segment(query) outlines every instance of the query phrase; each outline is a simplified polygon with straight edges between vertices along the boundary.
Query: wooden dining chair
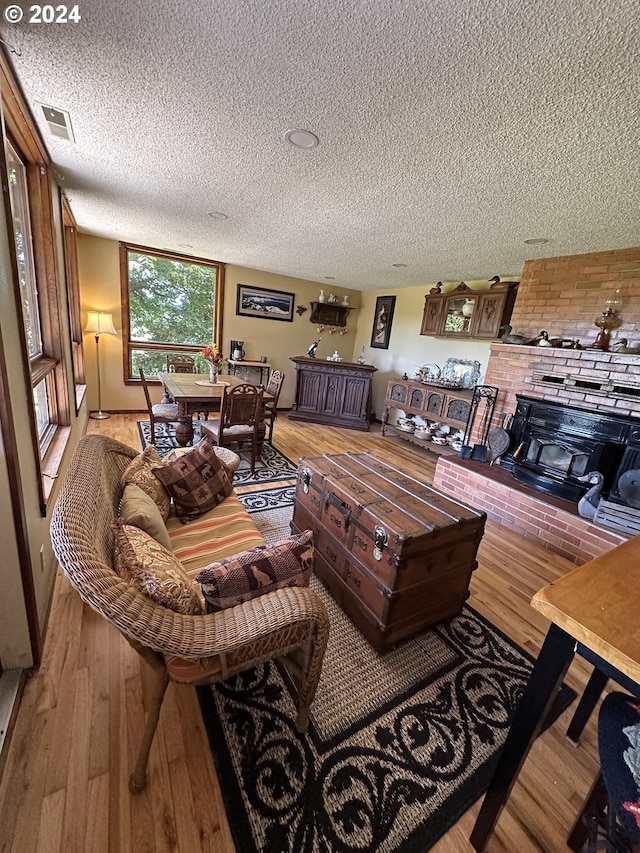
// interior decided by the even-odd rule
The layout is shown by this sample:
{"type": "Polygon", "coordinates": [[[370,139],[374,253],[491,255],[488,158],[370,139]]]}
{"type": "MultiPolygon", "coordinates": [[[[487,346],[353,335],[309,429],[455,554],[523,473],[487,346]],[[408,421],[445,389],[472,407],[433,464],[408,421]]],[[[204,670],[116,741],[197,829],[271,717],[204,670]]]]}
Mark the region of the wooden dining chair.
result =
{"type": "Polygon", "coordinates": [[[263,410],[263,419],[269,430],[268,437],[268,443],[272,446],[272,439],[274,424],[277,414],[277,405],[285,375],[278,370],[274,370],[271,374],[266,389],[266,393],[273,395],[274,399],[264,403],[263,410]]]}
{"type": "Polygon", "coordinates": [[[266,429],[262,416],[264,390],[249,383],[244,383],[229,389],[225,386],[219,417],[202,423],[200,427],[202,435],[208,435],[215,445],[226,446],[238,443],[238,452],[242,452],[242,446],[250,442],[251,446],[251,472],[254,473],[256,461],[260,457],[266,429]]]}
{"type": "Polygon", "coordinates": [[[144,373],[143,368],[139,368],[139,374],[145,397],[150,420],[151,436],[152,443],[155,443],[156,438],[155,429],[157,423],[176,423],[178,420],[178,405],[175,403],[164,403],[152,404],[148,385],[144,373]]]}
{"type": "Polygon", "coordinates": [[[195,362],[195,358],[191,356],[179,354],[169,354],[166,359],[167,365],[167,372],[184,373],[196,373],[195,362]]]}

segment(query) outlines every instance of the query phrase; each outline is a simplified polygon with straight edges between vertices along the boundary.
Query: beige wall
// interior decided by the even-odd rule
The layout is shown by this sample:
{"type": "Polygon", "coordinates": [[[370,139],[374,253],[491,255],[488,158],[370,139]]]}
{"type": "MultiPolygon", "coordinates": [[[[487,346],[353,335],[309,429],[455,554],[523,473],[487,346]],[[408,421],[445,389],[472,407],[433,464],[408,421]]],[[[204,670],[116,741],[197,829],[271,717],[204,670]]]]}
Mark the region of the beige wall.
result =
{"type": "MultiPolygon", "coordinates": [[[[347,360],[353,356],[356,321],[361,293],[339,287],[325,288],[326,293],[333,292],[341,299],[347,293],[352,307],[346,335],[319,333],[310,321],[310,301],[316,300],[322,286],[317,283],[236,266],[228,265],[225,271],[225,286],[221,341],[216,342],[227,356],[231,339],[243,340],[247,359],[256,359],[265,354],[273,368],[285,372],[286,378],[280,400],[281,407],[291,407],[295,385],[294,367],[289,358],[305,353],[310,344],[321,336],[318,357],[324,358],[336,350],[347,360]],[[280,321],[235,315],[237,283],[295,293],[295,305],[304,305],[308,310],[301,316],[294,314],[293,322],[280,321]]],[[[79,233],[79,269],[83,312],[96,309],[113,312],[115,325],[119,332],[122,327],[120,300],[119,247],[117,242],[79,233]]],[[[100,337],[100,356],[102,372],[102,408],[108,411],[145,410],[142,388],[124,385],[123,370],[122,338],[105,335],[100,337]]],[[[90,409],[97,408],[96,385],[95,338],[89,334],[85,339],[89,404],[90,409]]],[[[160,387],[152,388],[152,398],[156,403],[161,397],[160,387]]]]}
{"type": "MultiPolygon", "coordinates": [[[[232,265],[226,268],[221,349],[227,356],[231,339],[243,340],[247,359],[256,359],[265,354],[272,366],[287,374],[279,405],[285,409],[293,404],[295,385],[295,369],[289,358],[305,353],[311,342],[321,338],[316,357],[324,359],[336,350],[346,360],[356,360],[363,345],[367,362],[376,366],[373,407],[377,417],[381,416],[387,379],[404,374],[413,375],[415,366],[431,360],[441,367],[449,356],[481,361],[483,376],[489,357],[489,342],[456,341],[419,335],[425,297],[434,282],[406,289],[357,292],[331,284],[313,282],[232,265]],[[292,323],[236,315],[236,292],[238,283],[296,293],[295,304],[309,309],[301,316],[295,315],[292,323]],[[315,325],[310,323],[310,302],[317,299],[320,288],[339,297],[348,294],[351,307],[346,335],[317,332],[315,325]],[[393,293],[397,296],[389,349],[385,350],[369,347],[377,295],[393,293]]],[[[114,312],[114,325],[120,331],[122,325],[120,312],[119,248],[117,242],[88,235],[78,234],[82,310],[96,309],[114,312]]],[[[122,338],[105,335],[100,339],[100,354],[102,369],[102,407],[107,410],[143,410],[145,406],[141,388],[123,385],[122,338]]],[[[89,403],[90,410],[97,407],[96,388],[95,345],[93,335],[85,339],[89,403]]],[[[489,288],[489,281],[468,281],[468,286],[478,289],[489,288]]],[[[160,387],[152,389],[154,402],[161,398],[160,387]]],[[[460,282],[452,282],[444,285],[444,292],[457,286],[460,282]]]]}
{"type": "MultiPolygon", "coordinates": [[[[362,293],[355,339],[354,356],[359,353],[360,347],[364,345],[366,361],[379,368],[373,379],[373,409],[377,418],[381,418],[388,379],[401,377],[405,372],[412,378],[416,366],[428,362],[433,362],[442,368],[447,358],[453,357],[480,361],[481,367],[481,377],[484,377],[490,355],[490,341],[458,340],[420,335],[424,298],[434,283],[396,290],[382,290],[362,293]],[[377,296],[395,294],[396,301],[388,350],[369,347],[377,296]]],[[[489,281],[466,281],[467,285],[474,289],[489,289],[489,281]]],[[[460,282],[444,283],[443,292],[447,292],[458,286],[460,282]]]]}

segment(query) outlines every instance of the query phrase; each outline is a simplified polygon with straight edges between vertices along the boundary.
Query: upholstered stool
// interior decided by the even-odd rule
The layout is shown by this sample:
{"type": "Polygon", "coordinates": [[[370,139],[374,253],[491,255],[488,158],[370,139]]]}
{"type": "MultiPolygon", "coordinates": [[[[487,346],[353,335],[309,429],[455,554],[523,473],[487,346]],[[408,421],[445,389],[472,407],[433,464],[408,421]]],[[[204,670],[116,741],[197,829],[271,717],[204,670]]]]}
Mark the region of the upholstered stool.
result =
{"type": "MultiPolygon", "coordinates": [[[[240,456],[228,448],[215,446],[214,449],[216,455],[224,464],[232,474],[236,471],[240,463],[240,456]]],[[[165,455],[164,459],[169,462],[174,460],[193,449],[190,447],[178,447],[171,450],[165,455]]]]}
{"type": "Polygon", "coordinates": [[[613,853],[637,853],[640,849],[640,701],[631,696],[620,692],[613,692],[603,700],[598,719],[598,741],[601,772],[589,795],[581,816],[568,841],[570,849],[592,853],[603,850],[613,853]]]}

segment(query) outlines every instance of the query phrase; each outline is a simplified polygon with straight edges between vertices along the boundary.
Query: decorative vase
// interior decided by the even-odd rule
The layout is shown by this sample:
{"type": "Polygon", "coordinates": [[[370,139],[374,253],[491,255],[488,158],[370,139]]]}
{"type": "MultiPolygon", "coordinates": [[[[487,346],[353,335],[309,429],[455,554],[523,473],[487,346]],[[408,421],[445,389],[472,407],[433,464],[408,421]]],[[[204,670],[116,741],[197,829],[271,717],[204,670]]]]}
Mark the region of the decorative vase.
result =
{"type": "Polygon", "coordinates": [[[209,382],[212,384],[216,384],[218,380],[218,372],[216,366],[210,364],[209,373],[209,382]]]}
{"type": "Polygon", "coordinates": [[[325,299],[325,294],[323,289],[321,289],[318,297],[318,301],[322,303],[324,303],[325,299]]]}
{"type": "Polygon", "coordinates": [[[466,318],[470,318],[473,312],[475,303],[475,299],[466,299],[462,307],[462,315],[466,318]]]}

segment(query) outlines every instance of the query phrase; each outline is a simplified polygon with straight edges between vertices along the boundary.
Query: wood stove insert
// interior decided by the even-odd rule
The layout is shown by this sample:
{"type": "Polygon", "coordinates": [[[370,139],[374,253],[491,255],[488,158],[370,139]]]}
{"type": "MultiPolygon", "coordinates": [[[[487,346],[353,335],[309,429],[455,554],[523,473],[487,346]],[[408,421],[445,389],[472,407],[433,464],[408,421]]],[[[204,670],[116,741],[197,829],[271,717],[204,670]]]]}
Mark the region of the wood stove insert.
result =
{"type": "Polygon", "coordinates": [[[640,419],[574,407],[552,401],[535,399],[519,395],[511,432],[512,438],[509,453],[504,456],[501,465],[511,471],[516,479],[546,493],[577,502],[589,488],[579,478],[594,470],[600,471],[604,478],[601,496],[615,502],[626,503],[617,488],[619,479],[626,471],[640,467],[640,419]]]}

